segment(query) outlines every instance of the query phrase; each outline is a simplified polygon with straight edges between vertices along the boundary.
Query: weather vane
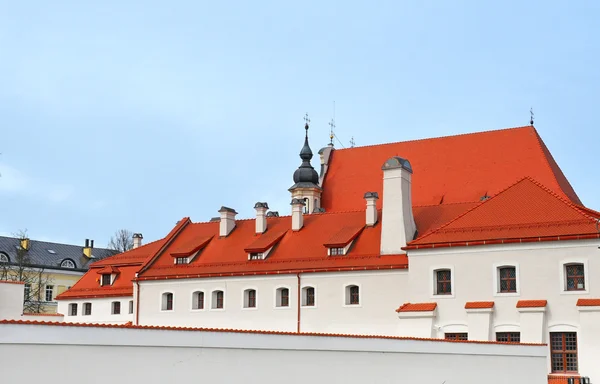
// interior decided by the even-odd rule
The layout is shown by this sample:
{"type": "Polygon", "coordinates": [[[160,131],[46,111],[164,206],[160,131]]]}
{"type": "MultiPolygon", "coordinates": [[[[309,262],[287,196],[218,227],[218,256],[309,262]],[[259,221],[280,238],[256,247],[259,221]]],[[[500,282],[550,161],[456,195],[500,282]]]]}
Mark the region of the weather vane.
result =
{"type": "Polygon", "coordinates": [[[308,113],[306,113],[304,117],[305,125],[305,129],[308,130],[310,122],[309,115],[308,117],[308,113]]]}
{"type": "Polygon", "coordinates": [[[533,126],[534,124],[534,115],[533,110],[534,109],[530,108],[530,125],[533,126]]]}
{"type": "Polygon", "coordinates": [[[350,145],[352,149],[355,145],[355,141],[353,136],[352,136],[350,141],[350,145]]]}

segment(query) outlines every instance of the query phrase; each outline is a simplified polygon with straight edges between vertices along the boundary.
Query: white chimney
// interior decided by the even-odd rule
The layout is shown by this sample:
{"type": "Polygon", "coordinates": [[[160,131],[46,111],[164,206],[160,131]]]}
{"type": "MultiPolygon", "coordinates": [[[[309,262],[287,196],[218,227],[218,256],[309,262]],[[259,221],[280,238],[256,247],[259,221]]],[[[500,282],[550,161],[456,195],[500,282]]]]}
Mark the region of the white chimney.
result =
{"type": "Polygon", "coordinates": [[[303,209],[305,205],[304,199],[293,198],[291,203],[292,207],[292,231],[299,231],[303,226],[303,209]]]}
{"type": "Polygon", "coordinates": [[[231,231],[235,228],[235,215],[238,213],[234,209],[222,206],[218,212],[220,213],[220,237],[224,237],[228,236],[231,231]]]}
{"type": "Polygon", "coordinates": [[[141,233],[134,233],[132,237],[133,239],[133,247],[134,249],[139,247],[142,245],[142,241],[143,237],[141,233]]]}
{"type": "Polygon", "coordinates": [[[381,254],[397,254],[402,252],[402,247],[406,246],[409,241],[413,240],[416,232],[416,226],[412,209],[411,186],[412,168],[408,160],[396,156],[389,159],[382,165],[383,175],[383,207],[382,211],[381,254]]]}
{"type": "Polygon", "coordinates": [[[378,218],[378,214],[376,206],[376,202],[379,198],[378,193],[376,192],[366,192],[364,196],[366,203],[366,226],[374,226],[377,222],[378,218]]]}
{"type": "Polygon", "coordinates": [[[267,202],[257,202],[254,207],[256,210],[256,234],[263,233],[266,231],[267,227],[266,213],[269,208],[267,202]]]}

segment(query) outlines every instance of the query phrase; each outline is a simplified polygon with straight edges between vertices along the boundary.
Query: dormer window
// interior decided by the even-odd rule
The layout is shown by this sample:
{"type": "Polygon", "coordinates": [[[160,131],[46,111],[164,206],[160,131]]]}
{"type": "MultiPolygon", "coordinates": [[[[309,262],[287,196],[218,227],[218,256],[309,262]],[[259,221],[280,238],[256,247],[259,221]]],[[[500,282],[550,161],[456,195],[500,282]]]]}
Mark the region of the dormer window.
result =
{"type": "Polygon", "coordinates": [[[182,264],[189,264],[189,258],[187,257],[179,257],[175,258],[175,264],[179,265],[182,264]]]}
{"type": "Polygon", "coordinates": [[[102,274],[101,280],[101,284],[102,286],[111,285],[111,274],[102,274]]]}
{"type": "Polygon", "coordinates": [[[68,268],[72,269],[75,268],[75,265],[73,261],[69,259],[66,259],[62,261],[60,266],[62,267],[60,268],[68,268]]]}
{"type": "Polygon", "coordinates": [[[345,253],[345,249],[342,247],[335,247],[333,248],[329,248],[329,255],[333,256],[340,255],[344,255],[345,253]]]}
{"type": "Polygon", "coordinates": [[[338,256],[347,255],[355,241],[364,229],[364,225],[362,226],[347,226],[343,227],[339,230],[331,235],[329,239],[323,244],[327,249],[327,254],[330,256],[338,256]]]}
{"type": "Polygon", "coordinates": [[[262,260],[264,258],[264,254],[262,253],[250,253],[249,256],[249,260],[262,260]]]}

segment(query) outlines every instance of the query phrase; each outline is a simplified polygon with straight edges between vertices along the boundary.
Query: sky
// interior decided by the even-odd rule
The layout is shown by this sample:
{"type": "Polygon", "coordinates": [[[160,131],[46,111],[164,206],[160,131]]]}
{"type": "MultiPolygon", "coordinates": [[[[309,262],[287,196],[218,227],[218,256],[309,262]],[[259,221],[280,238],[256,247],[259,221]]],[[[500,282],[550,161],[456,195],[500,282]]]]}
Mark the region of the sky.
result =
{"type": "Polygon", "coordinates": [[[305,112],[311,117],[310,142],[314,153],[328,143],[329,124],[335,113],[337,146],[349,146],[352,137],[357,146],[449,135],[528,125],[532,107],[536,128],[585,205],[599,211],[597,144],[600,140],[597,115],[600,89],[600,2],[594,1],[371,1],[131,1],[0,1],[0,234],[9,235],[25,229],[32,239],[81,244],[89,237],[102,247],[116,230],[123,228],[143,233],[145,243],[161,238],[183,217],[206,222],[224,205],[238,210],[240,218],[253,218],[255,201],[267,201],[272,209],[288,215],[293,172],[300,163],[298,153],[303,144],[305,112]]]}

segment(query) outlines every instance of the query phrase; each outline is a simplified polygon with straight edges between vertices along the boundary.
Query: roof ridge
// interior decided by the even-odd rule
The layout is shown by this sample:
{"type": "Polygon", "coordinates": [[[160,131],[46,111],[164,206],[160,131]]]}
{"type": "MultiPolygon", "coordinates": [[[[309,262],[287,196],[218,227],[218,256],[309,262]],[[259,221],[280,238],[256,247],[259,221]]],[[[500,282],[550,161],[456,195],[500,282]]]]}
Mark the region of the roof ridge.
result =
{"type": "MultiPolygon", "coordinates": [[[[553,179],[559,189],[567,196],[568,196],[566,192],[562,188],[560,183],[549,161],[548,155],[556,165],[561,173],[563,173],[562,170],[554,158],[537,131],[534,127],[532,127],[535,135],[536,141],[538,145],[539,150],[540,150],[545,163],[548,168],[549,169],[553,179]]],[[[565,181],[571,188],[576,197],[580,200],[575,191],[573,187],[565,175],[565,181]]]]}
{"type": "MultiPolygon", "coordinates": [[[[82,248],[86,247],[84,245],[80,245],[63,243],[54,242],[50,241],[40,240],[29,238],[30,241],[33,242],[50,244],[66,246],[73,247],[78,247],[82,248]]],[[[16,237],[4,236],[0,236],[0,238],[2,238],[14,240],[20,240],[20,238],[16,237]]],[[[95,247],[92,249],[105,250],[112,250],[109,248],[103,248],[95,247]]]]}
{"type": "MultiPolygon", "coordinates": [[[[130,257],[129,255],[122,257],[121,256],[126,254],[149,246],[160,241],[164,240],[164,238],[163,238],[144,244],[137,248],[133,248],[127,251],[123,252],[95,261],[89,265],[90,268],[102,266],[101,265],[97,263],[106,262],[110,259],[115,260],[118,262],[119,258],[123,258],[124,259],[130,257]]],[[[141,263],[145,262],[143,261],[145,260],[140,260],[140,264],[141,263]]],[[[142,255],[138,258],[142,259],[142,255]]],[[[131,264],[131,261],[127,262],[131,264]]],[[[112,266],[115,263],[111,263],[112,266]]],[[[147,257],[145,256],[143,258],[144,259],[147,257]]]]}
{"type": "Polygon", "coordinates": [[[427,204],[417,205],[413,205],[413,208],[421,208],[432,207],[447,206],[452,205],[467,204],[480,203],[480,201],[466,201],[462,202],[455,202],[436,204],[427,204]]]}
{"type": "MultiPolygon", "coordinates": [[[[364,209],[357,209],[353,210],[330,211],[322,212],[314,212],[309,214],[305,214],[302,216],[308,217],[312,216],[332,214],[344,214],[351,213],[364,212],[364,209]]],[[[280,219],[290,217],[293,215],[289,215],[282,215],[274,217],[267,217],[267,219],[280,219]]],[[[242,221],[251,221],[257,219],[255,217],[251,218],[236,219],[235,222],[242,221]]],[[[201,224],[216,223],[218,222],[205,221],[200,222],[192,222],[192,224],[201,224]]]]}
{"type": "Polygon", "coordinates": [[[468,136],[498,132],[531,128],[534,126],[516,126],[518,127],[513,127],[498,129],[494,129],[475,132],[464,133],[453,135],[440,136],[425,138],[409,140],[375,144],[360,146],[351,147],[349,148],[335,149],[335,151],[345,151],[353,149],[374,147],[387,145],[391,145],[403,143],[409,143],[425,141],[458,137],[468,136]]]}

